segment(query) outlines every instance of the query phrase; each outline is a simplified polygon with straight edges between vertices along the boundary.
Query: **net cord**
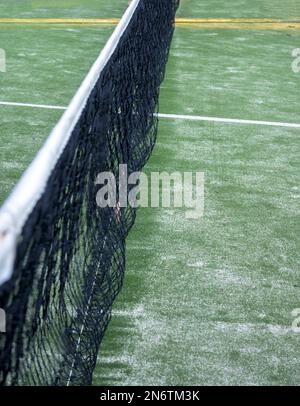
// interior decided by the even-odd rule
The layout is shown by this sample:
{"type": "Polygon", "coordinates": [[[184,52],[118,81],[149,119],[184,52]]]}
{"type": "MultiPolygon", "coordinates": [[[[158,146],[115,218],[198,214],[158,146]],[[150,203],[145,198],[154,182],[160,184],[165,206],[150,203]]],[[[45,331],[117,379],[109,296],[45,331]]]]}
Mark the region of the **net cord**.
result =
{"type": "Polygon", "coordinates": [[[127,28],[139,4],[140,0],[133,0],[128,8],[105,46],[77,92],[73,98],[69,106],[52,132],[32,163],[25,172],[11,194],[5,202],[0,210],[0,285],[9,280],[13,272],[13,268],[18,238],[27,219],[45,190],[47,182],[70,138],[73,130],[102,71],[109,61],[117,46],[123,34],[127,28]]]}

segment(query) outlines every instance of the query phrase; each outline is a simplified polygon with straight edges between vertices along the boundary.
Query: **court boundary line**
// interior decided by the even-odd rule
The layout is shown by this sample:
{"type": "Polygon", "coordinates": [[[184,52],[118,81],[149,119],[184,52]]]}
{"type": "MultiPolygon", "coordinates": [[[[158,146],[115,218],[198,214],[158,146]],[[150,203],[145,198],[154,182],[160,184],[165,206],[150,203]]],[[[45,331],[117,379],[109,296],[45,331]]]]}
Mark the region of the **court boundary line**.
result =
{"type": "MultiPolygon", "coordinates": [[[[252,125],[269,126],[277,127],[294,128],[300,128],[300,123],[276,122],[272,121],[258,120],[236,119],[204,116],[192,115],[166,114],[164,113],[158,113],[157,116],[162,119],[167,119],[187,121],[210,122],[228,124],[252,125]]],[[[39,104],[26,103],[10,102],[0,101],[0,106],[22,107],[37,108],[41,109],[58,110],[65,110],[68,108],[66,106],[62,106],[39,104]]]]}
{"type": "Polygon", "coordinates": [[[39,104],[26,103],[10,102],[0,101],[0,105],[5,106],[25,107],[44,109],[61,110],[65,110],[68,108],[64,106],[49,105],[39,104]]]}
{"type": "MultiPolygon", "coordinates": [[[[178,28],[186,28],[233,29],[282,30],[300,30],[300,17],[291,17],[287,19],[281,18],[268,18],[263,18],[176,18],[175,23],[178,28]]],[[[72,28],[93,27],[109,27],[117,25],[120,19],[116,18],[0,18],[0,29],[37,28],[47,28],[51,27],[64,29],[74,27],[72,28]]]]}
{"type": "Polygon", "coordinates": [[[183,120],[188,121],[211,122],[219,123],[232,124],[249,125],[272,126],[281,127],[296,128],[300,128],[300,124],[297,123],[279,122],[260,120],[237,119],[225,118],[216,117],[200,116],[183,115],[171,114],[167,114],[159,113],[158,115],[160,118],[169,119],[183,120]]]}

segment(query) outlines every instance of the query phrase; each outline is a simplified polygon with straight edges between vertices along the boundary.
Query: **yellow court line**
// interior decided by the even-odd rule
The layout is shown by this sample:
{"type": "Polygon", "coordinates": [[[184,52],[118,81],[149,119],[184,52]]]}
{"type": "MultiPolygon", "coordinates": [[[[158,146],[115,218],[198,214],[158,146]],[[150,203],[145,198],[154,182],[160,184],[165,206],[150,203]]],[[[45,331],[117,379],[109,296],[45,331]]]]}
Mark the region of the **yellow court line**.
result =
{"type": "MultiPolygon", "coordinates": [[[[300,21],[300,17],[292,17],[288,19],[255,18],[176,18],[176,23],[284,23],[300,21]]],[[[118,23],[120,20],[116,18],[94,19],[83,19],[53,18],[0,18],[0,23],[84,23],[88,24],[89,23],[93,24],[98,23],[118,23]]]]}
{"type": "Polygon", "coordinates": [[[104,19],[74,19],[52,18],[32,18],[28,19],[24,18],[0,18],[0,23],[33,23],[119,23],[119,19],[110,18],[104,19]]]}
{"type": "Polygon", "coordinates": [[[256,23],[277,22],[288,22],[299,21],[300,17],[292,17],[294,18],[283,19],[261,18],[176,18],[176,22],[181,23],[238,23],[243,22],[256,23]]]}
{"type": "Polygon", "coordinates": [[[1,24],[0,22],[0,29],[6,29],[23,28],[27,28],[25,29],[32,28],[40,27],[45,28],[55,27],[66,28],[70,28],[91,27],[99,27],[97,28],[104,27],[112,27],[116,25],[116,24],[109,23],[97,24],[83,24],[85,23],[80,24],[76,24],[72,23],[68,24],[50,24],[52,25],[46,24],[41,24],[37,23],[33,24],[24,24],[18,23],[13,25],[11,24],[1,24]]]}
{"type": "MultiPolygon", "coordinates": [[[[298,29],[300,28],[300,17],[292,17],[288,20],[264,18],[189,18],[176,18],[176,26],[182,28],[216,28],[239,29],[268,29],[275,30],[298,29]]],[[[0,28],[41,27],[110,27],[118,24],[119,20],[114,18],[100,19],[79,19],[51,18],[0,18],[0,28]]]]}
{"type": "Polygon", "coordinates": [[[296,29],[300,29],[300,23],[234,23],[236,24],[230,23],[209,23],[211,24],[203,23],[180,23],[175,25],[176,27],[191,28],[207,28],[242,29],[271,29],[275,30],[296,29]]]}
{"type": "MultiPolygon", "coordinates": [[[[189,24],[187,23],[180,23],[175,25],[178,28],[187,28],[210,29],[216,28],[223,29],[244,29],[251,30],[249,29],[276,30],[283,30],[300,29],[300,23],[274,23],[264,24],[260,23],[254,24],[242,23],[244,24],[216,23],[206,24],[196,23],[189,24]]],[[[95,24],[88,23],[88,24],[83,23],[77,24],[72,23],[66,24],[42,24],[38,23],[32,24],[23,24],[19,23],[15,24],[0,24],[0,29],[11,29],[22,28],[26,29],[31,28],[47,28],[51,27],[60,28],[70,28],[93,27],[111,27],[115,25],[111,23],[95,24]]]]}

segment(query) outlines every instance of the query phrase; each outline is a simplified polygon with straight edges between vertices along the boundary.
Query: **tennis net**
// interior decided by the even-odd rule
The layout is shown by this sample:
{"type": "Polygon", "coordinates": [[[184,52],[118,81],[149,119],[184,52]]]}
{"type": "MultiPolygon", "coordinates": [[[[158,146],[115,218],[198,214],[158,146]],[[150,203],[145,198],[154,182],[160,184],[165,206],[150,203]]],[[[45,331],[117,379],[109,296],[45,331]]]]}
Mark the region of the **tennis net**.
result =
{"type": "Polygon", "coordinates": [[[111,307],[122,286],[125,264],[125,239],[135,220],[136,210],[130,206],[119,208],[98,208],[96,199],[97,191],[96,178],[99,173],[112,172],[118,180],[120,164],[126,164],[129,173],[141,170],[150,156],[155,143],[157,128],[157,110],[160,84],[163,80],[170,45],[173,33],[175,16],[178,0],[133,0],[115,31],[76,94],[67,110],[30,166],[0,211],[0,308],[6,312],[6,332],[0,335],[0,384],[5,385],[90,385],[100,344],[111,317],[111,307]]]}

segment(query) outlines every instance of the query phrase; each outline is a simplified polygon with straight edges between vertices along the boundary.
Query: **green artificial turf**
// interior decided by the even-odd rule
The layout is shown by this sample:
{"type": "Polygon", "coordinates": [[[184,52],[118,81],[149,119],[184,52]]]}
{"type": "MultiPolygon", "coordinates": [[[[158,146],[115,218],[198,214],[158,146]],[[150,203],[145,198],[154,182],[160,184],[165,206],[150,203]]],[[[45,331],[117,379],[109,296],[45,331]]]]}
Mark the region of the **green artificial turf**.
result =
{"type": "MultiPolygon", "coordinates": [[[[234,385],[300,385],[300,358],[299,335],[292,328],[292,311],[300,306],[300,224],[299,215],[300,193],[300,152],[299,129],[274,126],[231,124],[161,119],[157,145],[145,171],[148,175],[153,171],[200,171],[205,173],[205,216],[198,220],[185,219],[185,209],[139,209],[136,223],[127,241],[127,263],[124,287],[115,304],[112,319],[102,344],[94,379],[94,385],[234,385]]],[[[300,30],[272,30],[177,27],[160,100],[160,113],[299,123],[300,75],[292,71],[292,50],[300,47],[300,30]]],[[[0,47],[7,51],[7,73],[0,73],[1,101],[59,105],[67,105],[114,27],[38,28],[4,28],[0,26],[0,47]]],[[[34,156],[61,115],[62,111],[0,106],[0,203],[5,198],[34,156]]],[[[183,0],[177,16],[191,18],[270,18],[287,19],[300,18],[300,5],[293,1],[211,1],[183,0]]],[[[48,6],[41,0],[28,1],[12,0],[8,2],[0,1],[0,17],[39,18],[89,18],[120,17],[127,4],[126,0],[77,2],[73,0],[63,7],[48,6]]]]}

